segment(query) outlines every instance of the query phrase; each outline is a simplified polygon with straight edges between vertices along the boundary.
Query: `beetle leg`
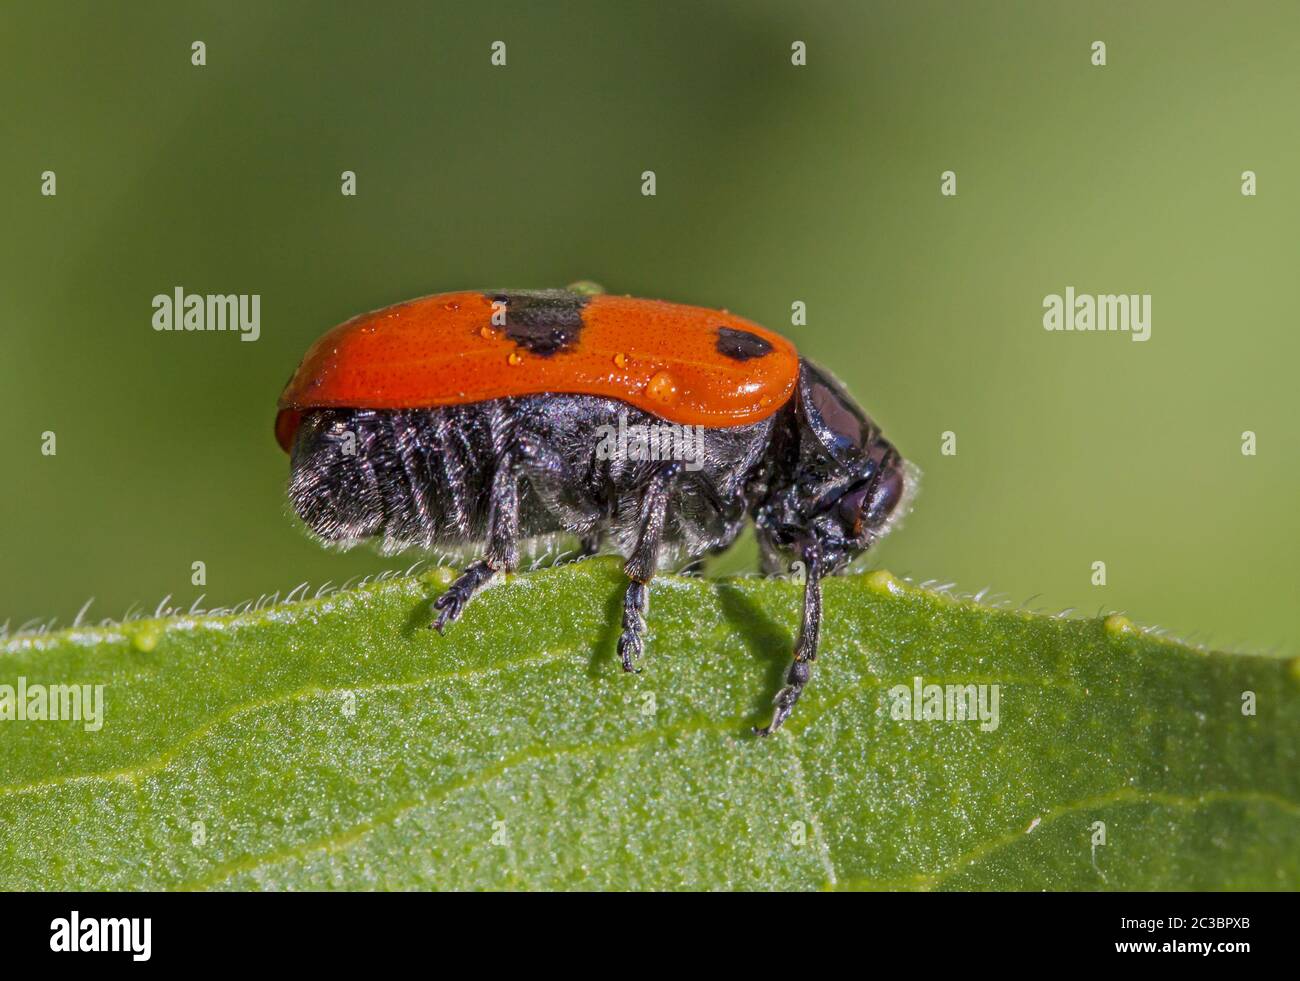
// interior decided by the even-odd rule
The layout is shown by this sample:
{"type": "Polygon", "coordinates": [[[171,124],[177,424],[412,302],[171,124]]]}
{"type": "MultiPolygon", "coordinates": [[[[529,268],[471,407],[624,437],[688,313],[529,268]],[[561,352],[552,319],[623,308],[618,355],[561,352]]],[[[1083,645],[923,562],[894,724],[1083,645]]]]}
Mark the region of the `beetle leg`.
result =
{"type": "Polygon", "coordinates": [[[490,492],[487,528],[487,543],[483,559],[471,564],[433,605],[440,613],[431,626],[441,634],[447,624],[456,620],[478,590],[499,571],[512,572],[519,564],[519,518],[518,475],[513,456],[507,455],[502,457],[495,471],[490,492]]]}
{"type": "Polygon", "coordinates": [[[625,564],[625,572],[631,581],[625,593],[621,633],[617,648],[624,671],[631,672],[635,670],[634,662],[642,655],[644,648],[645,616],[649,606],[649,583],[657,568],[659,548],[664,528],[671,489],[680,469],[679,465],[674,463],[660,469],[647,486],[641,499],[640,529],[637,542],[625,564]]]}
{"type": "Polygon", "coordinates": [[[758,736],[768,736],[778,730],[789,717],[811,675],[812,663],[816,659],[821,619],[821,568],[820,555],[815,546],[807,546],[801,554],[806,568],[804,600],[799,638],[795,646],[794,659],[787,676],[786,685],[777,693],[772,721],[767,727],[754,729],[758,736]]]}
{"type": "Polygon", "coordinates": [[[449,622],[453,622],[458,618],[475,593],[494,576],[496,571],[486,560],[479,560],[470,565],[435,602],[434,607],[440,611],[436,619],[429,625],[441,634],[449,622]]]}
{"type": "MultiPolygon", "coordinates": [[[[524,475],[542,479],[553,484],[572,486],[581,486],[582,482],[572,466],[550,447],[533,437],[525,435],[519,438],[514,451],[524,475]]],[[[589,557],[598,553],[601,543],[600,515],[598,511],[575,505],[572,513],[581,516],[581,521],[569,523],[569,528],[580,537],[579,557],[589,557]]]]}

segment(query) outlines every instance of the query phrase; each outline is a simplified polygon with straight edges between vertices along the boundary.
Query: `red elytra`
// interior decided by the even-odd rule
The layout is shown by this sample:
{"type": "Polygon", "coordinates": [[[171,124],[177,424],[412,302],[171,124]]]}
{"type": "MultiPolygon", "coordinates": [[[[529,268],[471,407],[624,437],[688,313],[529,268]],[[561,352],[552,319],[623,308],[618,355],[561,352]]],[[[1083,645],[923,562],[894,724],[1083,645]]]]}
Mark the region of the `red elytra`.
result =
{"type": "Polygon", "coordinates": [[[287,453],[304,410],[327,407],[390,409],[427,408],[549,392],[594,395],[621,400],[672,423],[717,427],[743,425],[771,416],[792,397],[799,372],[798,352],[786,338],[734,314],[700,307],[620,296],[572,294],[571,318],[551,325],[521,313],[522,328],[511,321],[517,307],[535,293],[465,291],[428,296],[358,316],[328,331],[311,346],[280,398],[275,435],[287,453]]]}

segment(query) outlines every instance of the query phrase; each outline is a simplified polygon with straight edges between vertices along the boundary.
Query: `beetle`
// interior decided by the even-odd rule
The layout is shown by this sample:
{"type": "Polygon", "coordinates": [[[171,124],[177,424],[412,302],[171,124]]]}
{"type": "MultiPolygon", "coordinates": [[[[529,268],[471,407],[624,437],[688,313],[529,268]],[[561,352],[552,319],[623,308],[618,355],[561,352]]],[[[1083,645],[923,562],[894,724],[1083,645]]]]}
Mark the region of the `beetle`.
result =
{"type": "Polygon", "coordinates": [[[482,547],[482,552],[436,601],[433,627],[441,634],[494,576],[518,568],[522,543],[557,534],[576,537],[585,555],[608,550],[622,555],[627,578],[618,651],[624,671],[639,671],[653,574],[726,549],[752,519],[764,574],[776,574],[800,561],[804,580],[802,618],[791,666],[763,735],[774,733],[787,719],[810,679],[822,619],[821,580],[841,570],[892,528],[906,511],[918,475],[833,377],[804,357],[782,336],[726,311],[611,295],[580,285],[563,290],[461,291],[428,296],[358,316],[328,331],[311,346],[280,397],[275,427],[278,443],[291,457],[289,504],[311,534],[325,544],[347,548],[369,539],[383,551],[482,547]],[[697,437],[695,461],[642,452],[599,453],[596,433],[666,426],[684,428],[697,437]]]}

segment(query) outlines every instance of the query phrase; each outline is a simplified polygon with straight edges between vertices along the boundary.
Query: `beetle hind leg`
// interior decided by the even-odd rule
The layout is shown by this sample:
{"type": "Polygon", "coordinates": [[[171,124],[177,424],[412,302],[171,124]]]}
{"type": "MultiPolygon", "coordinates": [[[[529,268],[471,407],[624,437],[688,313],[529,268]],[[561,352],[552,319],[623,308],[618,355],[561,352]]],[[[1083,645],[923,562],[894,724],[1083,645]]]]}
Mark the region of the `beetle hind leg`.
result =
{"type": "MultiPolygon", "coordinates": [[[[490,490],[486,548],[482,559],[470,565],[434,604],[439,613],[431,626],[441,634],[447,625],[457,620],[474,595],[499,572],[513,572],[519,565],[520,509],[519,483],[521,479],[572,481],[571,472],[559,455],[534,436],[523,434],[515,439],[510,450],[502,456],[496,468],[490,490]]],[[[584,538],[584,554],[592,554],[599,545],[598,533],[584,538]],[[589,541],[592,551],[587,552],[589,541]]]]}
{"type": "Polygon", "coordinates": [[[430,626],[441,635],[447,624],[456,621],[475,593],[495,575],[496,571],[486,560],[479,560],[470,565],[435,602],[434,607],[440,611],[436,619],[430,626]]]}
{"type": "Polygon", "coordinates": [[[656,570],[672,486],[679,472],[679,465],[674,463],[662,468],[650,481],[642,497],[640,512],[640,529],[637,541],[625,564],[625,573],[631,581],[625,592],[621,633],[617,647],[624,672],[637,672],[635,663],[644,652],[645,616],[649,607],[649,583],[656,570]]]}

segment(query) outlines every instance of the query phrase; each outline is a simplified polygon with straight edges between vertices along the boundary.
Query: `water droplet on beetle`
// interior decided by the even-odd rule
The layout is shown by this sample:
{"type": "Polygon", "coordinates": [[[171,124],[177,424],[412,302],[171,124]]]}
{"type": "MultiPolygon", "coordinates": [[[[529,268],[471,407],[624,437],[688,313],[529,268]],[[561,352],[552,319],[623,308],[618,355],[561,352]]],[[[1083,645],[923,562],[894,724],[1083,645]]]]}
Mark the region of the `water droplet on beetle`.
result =
{"type": "Polygon", "coordinates": [[[517,366],[522,363],[523,359],[517,352],[512,351],[508,356],[507,361],[512,366],[517,366]]]}
{"type": "Polygon", "coordinates": [[[659,371],[651,377],[645,389],[647,396],[656,401],[666,403],[674,400],[677,393],[676,383],[670,374],[666,371],[659,371]]]}
{"type": "Polygon", "coordinates": [[[621,352],[620,352],[613,355],[613,362],[617,368],[622,369],[626,367],[626,356],[621,352]]]}

